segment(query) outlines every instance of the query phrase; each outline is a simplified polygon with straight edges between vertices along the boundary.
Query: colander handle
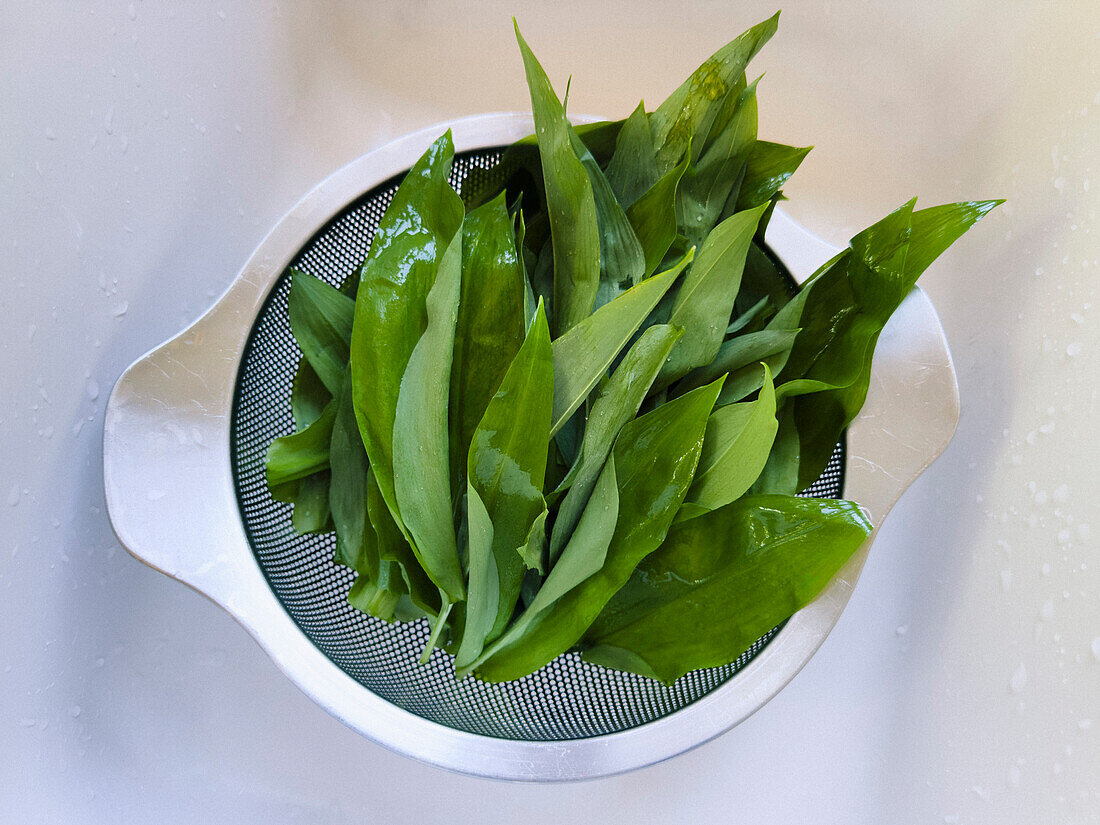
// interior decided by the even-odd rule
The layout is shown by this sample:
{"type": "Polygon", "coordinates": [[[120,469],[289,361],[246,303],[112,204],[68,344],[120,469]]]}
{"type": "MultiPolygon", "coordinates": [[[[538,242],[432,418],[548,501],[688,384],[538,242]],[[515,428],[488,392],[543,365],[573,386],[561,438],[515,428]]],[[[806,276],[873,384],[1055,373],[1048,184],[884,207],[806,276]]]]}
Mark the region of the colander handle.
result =
{"type": "Polygon", "coordinates": [[[866,509],[877,528],[906,488],[945,450],[956,429],[960,412],[959,390],[954,366],[940,319],[930,299],[920,288],[914,288],[888,322],[877,343],[867,398],[858,418],[849,426],[845,497],[859,502],[866,509]]]}
{"type": "Polygon", "coordinates": [[[252,555],[239,549],[247,546],[233,488],[229,448],[229,425],[238,359],[247,330],[238,309],[259,299],[257,285],[239,279],[211,310],[183,333],[134,362],[116,382],[107,404],[104,429],[104,478],[108,515],[119,541],[139,560],[187,584],[227,607],[258,577],[258,570],[244,570],[252,555]]]}

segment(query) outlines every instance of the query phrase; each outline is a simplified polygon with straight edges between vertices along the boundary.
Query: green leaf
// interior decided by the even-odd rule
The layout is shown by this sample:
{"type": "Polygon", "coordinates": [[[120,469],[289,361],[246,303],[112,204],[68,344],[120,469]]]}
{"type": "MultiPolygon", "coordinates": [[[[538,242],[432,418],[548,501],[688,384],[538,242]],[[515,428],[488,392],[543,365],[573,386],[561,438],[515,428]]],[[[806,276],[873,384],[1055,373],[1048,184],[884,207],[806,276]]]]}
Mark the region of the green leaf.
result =
{"type": "Polygon", "coordinates": [[[304,356],[328,391],[334,396],[339,392],[348,360],[355,301],[337,289],[306,273],[292,269],[291,286],[288,301],[288,317],[292,332],[304,356]]]}
{"type": "Polygon", "coordinates": [[[553,305],[557,334],[562,334],[589,315],[594,304],[600,281],[600,241],[595,200],[591,181],[571,143],[571,129],[564,110],[542,68],[522,37],[517,25],[514,30],[522,53],[531,98],[542,168],[547,212],[550,219],[554,266],[553,305]]]}
{"type": "Polygon", "coordinates": [[[551,434],[556,433],[580,406],[626,344],[692,258],[692,249],[672,267],[642,282],[599,309],[553,342],[554,396],[551,434]]]}
{"type": "Polygon", "coordinates": [[[497,617],[501,593],[499,575],[493,550],[494,540],[494,527],[489,513],[473,485],[468,483],[467,488],[468,504],[469,598],[466,604],[464,626],[461,643],[456,654],[455,665],[456,670],[464,669],[478,657],[483,649],[485,640],[490,634],[497,617]]]}
{"type": "Polygon", "coordinates": [[[625,122],[621,120],[615,121],[597,121],[578,125],[574,127],[588,149],[602,166],[606,165],[610,160],[617,144],[618,136],[625,122]]]}
{"type": "Polygon", "coordinates": [[[378,570],[378,539],[369,518],[367,500],[369,465],[356,422],[351,395],[350,371],[345,368],[345,379],[336,400],[336,412],[331,439],[330,458],[332,481],[328,491],[328,503],[331,509],[337,544],[337,560],[362,572],[370,571],[370,578],[376,578],[378,570]]]}
{"type": "MultiPolygon", "coordinates": [[[[686,493],[699,458],[706,421],[719,391],[720,381],[672,401],[628,423],[622,429],[612,452],[619,506],[615,529],[601,568],[539,611],[533,603],[516,622],[524,624],[521,632],[507,631],[486,653],[475,667],[478,677],[493,682],[519,678],[538,669],[576,643],[612,595],[627,581],[638,562],[661,544],[686,493]]],[[[543,588],[566,557],[566,548],[543,588]]]]}
{"type": "Polygon", "coordinates": [[[660,176],[657,167],[654,144],[648,117],[644,109],[644,102],[640,102],[638,106],[626,120],[618,134],[613,155],[607,166],[606,176],[617,199],[625,209],[630,207],[655,184],[660,176]]]}
{"type": "Polygon", "coordinates": [[[754,495],[768,494],[793,495],[800,489],[798,482],[800,447],[798,433],[794,423],[794,408],[792,404],[780,404],[777,411],[778,429],[767,461],[759,476],[750,489],[750,493],[754,495]]]}
{"type": "Polygon", "coordinates": [[[626,213],[644,252],[646,278],[656,271],[677,237],[677,214],[676,207],[678,186],[688,166],[690,160],[686,155],[683,161],[660,177],[647,191],[631,204],[626,213]]]}
{"type": "Polygon", "coordinates": [[[329,450],[336,410],[336,402],[330,401],[317,419],[305,429],[288,436],[278,438],[269,446],[266,456],[266,480],[269,488],[309,476],[320,471],[329,469],[329,450]]]}
{"type": "Polygon", "coordinates": [[[548,607],[580,583],[600,570],[606,558],[607,551],[615,532],[620,508],[618,483],[614,457],[609,455],[603,465],[577,522],[560,556],[553,564],[551,572],[532,605],[531,615],[536,617],[543,607],[548,607]]]}
{"type": "Polygon", "coordinates": [[[763,387],[756,401],[724,406],[715,410],[709,418],[699,464],[685,501],[713,511],[741,497],[751,486],[765,466],[778,428],[775,393],[770,370],[764,366],[763,387]]]}
{"type": "Polygon", "coordinates": [[[694,368],[710,363],[718,354],[738,290],[749,246],[758,221],[763,210],[759,208],[734,215],[715,228],[706,239],[676,296],[669,322],[684,329],[684,336],[662,369],[656,383],[657,388],[665,387],[694,368]]]}
{"type": "MultiPolygon", "coordinates": [[[[328,472],[323,470],[315,474],[318,478],[310,476],[269,486],[269,491],[274,499],[294,505],[292,524],[298,533],[325,532],[332,528],[328,511],[323,499],[327,498],[328,472]]],[[[292,384],[290,400],[292,414],[296,431],[304,431],[319,418],[332,397],[306,358],[300,360],[292,384]]]]}
{"type": "Polygon", "coordinates": [[[355,309],[350,355],[354,409],[362,439],[380,490],[399,528],[405,530],[394,492],[393,471],[394,421],[401,381],[411,355],[427,324],[426,299],[435,281],[441,258],[459,229],[465,208],[448,182],[453,156],[453,145],[449,130],[414,164],[401,183],[374,236],[369,255],[361,269],[355,309]]]}
{"type": "Polygon", "coordinates": [[[333,525],[329,504],[330,472],[322,471],[300,479],[294,502],[292,517],[292,524],[298,535],[329,532],[333,525]]]}
{"type": "MultiPolygon", "coordinates": [[[[624,120],[610,121],[604,120],[578,124],[574,128],[588,148],[602,165],[608,163],[615,150],[619,133],[625,122],[624,120]]],[[[538,140],[536,134],[529,134],[518,140],[507,148],[502,164],[509,159],[509,155],[527,157],[534,157],[538,149],[538,140]]],[[[537,159],[533,164],[537,166],[537,159]]]]}
{"type": "MultiPolygon", "coordinates": [[[[516,214],[515,247],[523,281],[523,294],[524,330],[528,327],[533,319],[537,306],[537,302],[528,271],[528,265],[525,257],[528,253],[525,247],[526,227],[524,216],[521,209],[516,214]]],[[[461,319],[462,307],[460,303],[460,323],[461,319]]]]}
{"type": "Polygon", "coordinates": [[[376,579],[361,573],[352,585],[348,594],[348,603],[361,611],[387,622],[392,622],[397,618],[395,615],[403,597],[407,598],[399,571],[396,565],[383,561],[376,579]]]}
{"type": "Polygon", "coordinates": [[[550,558],[552,563],[558,558],[577,524],[621,428],[636,415],[661,366],[682,334],[682,330],[668,325],[656,325],[646,329],[627,353],[593,403],[586,425],[579,458],[559,487],[558,492],[568,488],[557,514],[550,540],[550,558]]]}
{"type": "MultiPolygon", "coordinates": [[[[769,298],[766,296],[761,298],[734,319],[726,329],[726,337],[730,336],[743,331],[748,331],[751,325],[759,319],[764,316],[769,304],[769,298]]],[[[750,248],[750,257],[753,254],[750,248]]],[[[748,268],[748,263],[746,263],[746,271],[748,268]]]]}
{"type": "Polygon", "coordinates": [[[686,171],[677,193],[677,214],[680,231],[695,245],[701,245],[719,221],[728,200],[736,198],[757,131],[756,82],[743,89],[735,86],[727,93],[725,103],[714,125],[721,128],[700,153],[696,162],[686,171]]]}
{"type": "MultiPolygon", "coordinates": [[[[484,505],[493,528],[492,547],[498,579],[495,613],[487,634],[477,638],[468,625],[462,639],[465,651],[475,650],[468,661],[480,654],[482,642],[498,635],[514,612],[524,573],[524,564],[520,551],[526,545],[534,521],[546,509],[542,494],[550,434],[550,421],[553,398],[553,373],[552,350],[545,312],[541,305],[528,334],[474,433],[468,458],[468,479],[484,505]]],[[[474,602],[484,598],[471,590],[468,617],[474,609],[474,602]]]]}
{"type": "Polygon", "coordinates": [[[447,621],[455,605],[447,600],[444,594],[441,610],[430,622],[430,635],[418,662],[426,665],[448,626],[447,621]]]}
{"type": "Polygon", "coordinates": [[[460,494],[465,488],[465,466],[473,433],[523,341],[526,327],[524,316],[524,281],[511,220],[503,194],[468,214],[462,225],[462,274],[451,376],[449,408],[451,484],[453,493],[460,494]]]}
{"type": "Polygon", "coordinates": [[[690,670],[726,665],[734,661],[764,634],[817,597],[864,541],[872,528],[858,506],[850,502],[775,496],[745,498],[673,527],[661,548],[646,558],[626,585],[615,596],[585,634],[585,660],[642,673],[670,684],[690,670]],[[640,659],[644,668],[631,665],[640,659]]]}
{"type": "Polygon", "coordinates": [[[911,239],[905,265],[905,279],[914,283],[921,274],[946,250],[978,221],[1005,200],[992,200],[951,203],[915,211],[912,216],[911,239]]]}
{"type": "Polygon", "coordinates": [[[303,357],[299,362],[292,385],[291,398],[291,410],[296,430],[303,430],[319,418],[325,407],[332,398],[332,394],[327,390],[307,360],[303,357]]]}
{"type": "Polygon", "coordinates": [[[760,357],[759,361],[743,366],[728,373],[717,403],[722,406],[741,401],[763,386],[763,372],[759,368],[759,364],[765,365],[772,375],[776,375],[781,371],[791,348],[787,347],[771,354],[760,357]]]}
{"type": "Polygon", "coordinates": [[[706,61],[649,116],[655,144],[658,148],[658,169],[662,173],[678,164],[691,143],[695,152],[702,151],[704,142],[721,110],[723,101],[729,89],[735,85],[744,73],[748,63],[777,30],[779,13],[753,27],[719,50],[706,61]]]}
{"type": "MultiPolygon", "coordinates": [[[[705,366],[697,368],[684,377],[674,388],[675,395],[711,382],[721,375],[728,373],[732,374],[747,368],[759,382],[753,389],[757,389],[762,385],[763,377],[757,365],[772,356],[784,355],[790,352],[799,330],[766,329],[732,338],[722,343],[714,360],[705,366]]],[[[728,389],[728,385],[723,387],[723,396],[728,389]]],[[[721,394],[718,403],[723,403],[721,394]]],[[[769,364],[769,371],[774,368],[769,364]]]]}
{"type": "MultiPolygon", "coordinates": [[[[738,296],[734,306],[734,312],[741,315],[763,300],[768,314],[774,313],[786,305],[797,291],[788,277],[781,273],[779,268],[770,256],[760,245],[756,239],[750,246],[738,296]]],[[[794,323],[787,324],[787,328],[798,327],[797,318],[794,323]]]]}
{"type": "Polygon", "coordinates": [[[764,141],[755,141],[749,154],[746,171],[736,201],[735,211],[743,211],[769,202],[793,174],[813,147],[795,147],[764,141]]]}
{"type": "Polygon", "coordinates": [[[460,292],[462,235],[457,232],[439,263],[437,278],[426,299],[427,326],[409,358],[397,399],[393,437],[393,475],[395,495],[413,550],[425,571],[452,603],[465,599],[465,582],[458,554],[452,512],[449,463],[448,401],[456,319],[460,292]]]}
{"type": "Polygon", "coordinates": [[[549,512],[545,505],[542,511],[533,522],[523,546],[518,551],[527,569],[537,571],[540,575],[544,575],[546,571],[546,552],[547,548],[546,523],[549,512]]]}
{"type": "Polygon", "coordinates": [[[600,242],[600,282],[595,302],[596,307],[602,306],[640,281],[645,274],[646,263],[643,249],[623,208],[618,201],[602,169],[576,133],[570,126],[572,145],[590,179],[595,203],[600,242]]]}
{"type": "Polygon", "coordinates": [[[367,512],[377,540],[377,553],[381,563],[389,562],[396,565],[405,584],[405,589],[412,604],[427,615],[433,616],[438,614],[441,606],[439,589],[432,583],[418,561],[408,541],[394,520],[392,514],[384,500],[374,474],[368,467],[367,484],[367,512]]]}

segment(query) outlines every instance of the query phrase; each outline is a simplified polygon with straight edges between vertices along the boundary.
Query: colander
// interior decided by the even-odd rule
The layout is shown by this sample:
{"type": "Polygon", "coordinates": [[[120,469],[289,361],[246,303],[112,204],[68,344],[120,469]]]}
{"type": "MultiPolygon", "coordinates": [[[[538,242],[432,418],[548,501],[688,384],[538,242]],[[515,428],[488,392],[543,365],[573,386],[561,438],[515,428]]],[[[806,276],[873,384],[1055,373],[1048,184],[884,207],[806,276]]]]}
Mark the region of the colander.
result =
{"type": "MultiPolygon", "coordinates": [[[[808,661],[837,621],[864,563],[873,534],[819,598],[763,637],[733,665],[690,673],[670,686],[582,662],[576,654],[565,654],[531,677],[499,685],[455,679],[446,653],[436,650],[427,666],[416,663],[429,633],[425,621],[391,626],[352,609],[344,599],[354,574],[332,563],[332,536],[296,536],[287,505],[271,500],[264,483],[263,456],[270,441],[293,430],[288,391],[300,353],[289,330],[286,313],[289,264],[336,283],[356,270],[402,174],[448,125],[457,151],[452,182],[465,194],[492,184],[501,148],[533,131],[531,115],[506,113],[475,116],[417,132],[363,156],[324,180],[272,229],[224,295],[191,328],[134,362],[118,380],[107,404],[104,442],[104,476],[109,517],[120,541],[136,558],[197,590],[230,612],[307,695],[351,728],[398,752],[457,772],[513,780],[576,780],[614,774],[657,762],[699,745],[742,721],[774,696],[808,661]]],[[[877,528],[904,489],[942,452],[954,431],[959,411],[956,378],[942,328],[928,297],[914,289],[880,336],[866,405],[809,495],[845,496],[863,504],[877,528]]],[[[836,251],[777,210],[765,236],[771,253],[799,283],[836,251]]]]}

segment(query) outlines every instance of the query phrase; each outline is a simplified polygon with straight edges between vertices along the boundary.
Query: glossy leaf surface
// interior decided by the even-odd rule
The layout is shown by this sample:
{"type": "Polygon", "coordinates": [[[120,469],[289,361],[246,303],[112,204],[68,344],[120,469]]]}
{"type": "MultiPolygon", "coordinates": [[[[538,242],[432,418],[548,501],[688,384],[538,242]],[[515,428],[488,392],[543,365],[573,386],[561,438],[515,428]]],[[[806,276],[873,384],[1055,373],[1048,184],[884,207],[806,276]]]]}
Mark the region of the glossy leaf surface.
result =
{"type": "Polygon", "coordinates": [[[449,460],[448,398],[461,274],[461,234],[457,233],[440,261],[437,278],[426,299],[427,324],[409,359],[397,399],[392,449],[395,496],[414,552],[425,572],[453,603],[465,599],[465,581],[459,559],[452,513],[449,460]]]}
{"type": "Polygon", "coordinates": [[[427,324],[426,302],[443,256],[460,228],[464,211],[463,204],[448,182],[454,151],[449,131],[436,141],[407,173],[376,230],[367,260],[362,267],[356,301],[350,352],[353,403],[360,433],[380,490],[400,529],[404,527],[394,492],[393,467],[394,423],[401,382],[411,355],[427,324]]]}
{"type": "Polygon", "coordinates": [[[872,526],[852,502],[776,496],[746,498],[674,526],[661,548],[644,560],[626,585],[613,598],[585,635],[585,660],[650,676],[669,684],[688,671],[731,663],[767,632],[815,598],[865,540],[872,526]]]}

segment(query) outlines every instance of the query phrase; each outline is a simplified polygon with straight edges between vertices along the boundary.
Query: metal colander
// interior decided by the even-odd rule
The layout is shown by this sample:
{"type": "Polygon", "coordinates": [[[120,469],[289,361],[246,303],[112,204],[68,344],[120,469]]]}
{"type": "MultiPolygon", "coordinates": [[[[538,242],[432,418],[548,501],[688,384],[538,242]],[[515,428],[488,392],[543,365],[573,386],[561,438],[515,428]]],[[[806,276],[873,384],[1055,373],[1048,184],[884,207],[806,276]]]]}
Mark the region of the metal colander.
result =
{"type": "MultiPolygon", "coordinates": [[[[449,654],[437,649],[426,666],[417,661],[429,635],[427,620],[391,625],[353,609],[345,599],[355,573],[333,562],[334,535],[296,535],[291,523],[291,506],[271,499],[265,484],[264,455],[273,440],[294,431],[289,400],[292,381],[301,353],[291,333],[286,312],[290,278],[281,274],[258,313],[244,349],[232,407],[230,446],[235,486],[244,528],[255,557],[276,598],[303,633],[327,658],[363,687],[408,712],[456,730],[508,740],[553,741],[583,739],[619,732],[663,718],[702,698],[732,678],[767,645],[779,628],[772,629],[731,665],[688,673],[671,686],[583,662],[577,653],[564,654],[533,675],[507,684],[487,684],[471,678],[456,682],[449,654]]],[[[369,190],[326,223],[295,256],[290,265],[337,286],[355,274],[366,257],[373,234],[400,181],[400,175],[369,190]]],[[[465,198],[501,183],[500,148],[467,151],[456,156],[450,181],[465,198]]],[[[843,481],[843,445],[839,445],[827,470],[806,494],[840,498],[843,481]]]]}
{"type": "MultiPolygon", "coordinates": [[[[671,687],[582,663],[576,655],[564,655],[531,677],[498,686],[454,679],[446,653],[437,651],[425,667],[416,662],[428,635],[424,622],[390,626],[353,610],[344,600],[352,574],[333,563],[331,537],[295,535],[287,506],[271,500],[264,483],[263,456],[272,439],[291,432],[290,385],[300,354],[287,325],[288,268],[291,264],[336,284],[356,271],[400,177],[446,127],[436,126],[406,136],[358,158],[323,181],[274,226],[214,306],[186,330],[135,361],[119,378],[107,403],[104,428],[104,483],[109,519],[121,543],[138,559],[204,594],[231,613],[303,692],[350,728],[398,752],[450,770],[512,780],[559,781],[607,776],[667,759],[721,734],[763,706],[808,662],[838,620],[866,558],[870,540],[854,555],[824,592],[732,665],[688,674],[671,687]]],[[[862,504],[877,528],[901,493],[947,445],[958,419],[958,388],[945,337],[928,297],[914,289],[879,338],[867,400],[826,472],[807,494],[845,495],[862,504]]],[[[467,193],[492,184],[498,149],[533,132],[530,114],[498,112],[450,122],[458,155],[452,182],[467,193]]],[[[777,209],[767,229],[768,246],[799,283],[837,252],[777,209]]]]}

